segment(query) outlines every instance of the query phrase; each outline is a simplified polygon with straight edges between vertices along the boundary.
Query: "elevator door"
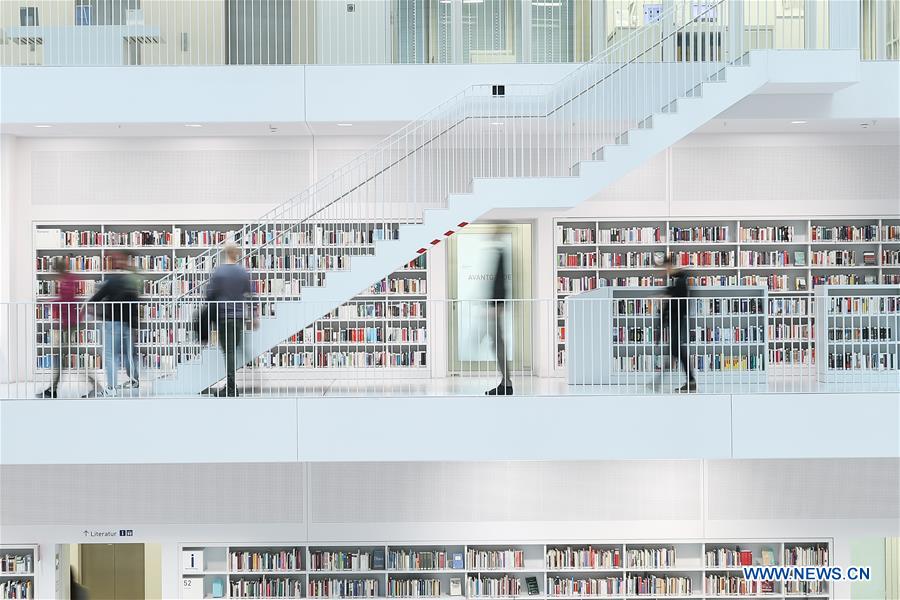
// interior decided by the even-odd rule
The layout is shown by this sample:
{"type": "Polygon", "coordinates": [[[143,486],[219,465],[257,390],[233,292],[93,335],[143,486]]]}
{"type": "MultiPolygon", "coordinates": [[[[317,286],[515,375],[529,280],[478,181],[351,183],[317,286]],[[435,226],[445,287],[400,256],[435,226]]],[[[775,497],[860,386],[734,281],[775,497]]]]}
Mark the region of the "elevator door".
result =
{"type": "Polygon", "coordinates": [[[81,584],[88,589],[91,600],[145,600],[144,565],[144,544],[84,544],[80,546],[81,584]]]}

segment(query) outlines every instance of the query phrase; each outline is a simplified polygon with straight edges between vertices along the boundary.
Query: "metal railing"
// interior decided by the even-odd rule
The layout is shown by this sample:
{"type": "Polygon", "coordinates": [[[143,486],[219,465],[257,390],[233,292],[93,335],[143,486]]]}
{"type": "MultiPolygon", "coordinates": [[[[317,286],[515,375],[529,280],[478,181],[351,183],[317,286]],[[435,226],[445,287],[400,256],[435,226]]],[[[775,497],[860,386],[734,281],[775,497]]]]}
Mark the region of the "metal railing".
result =
{"type": "Polygon", "coordinates": [[[674,299],[632,288],[630,298],[571,298],[567,300],[409,300],[401,296],[351,301],[338,307],[322,301],[323,318],[273,348],[253,348],[252,330],[266,315],[266,299],[231,302],[184,301],[178,304],[177,326],[170,328],[167,302],[97,303],[24,302],[0,304],[1,398],[76,398],[84,396],[155,397],[157,376],[168,371],[176,355],[193,356],[210,346],[218,349],[215,360],[202,366],[222,378],[205,394],[273,396],[365,394],[398,395],[561,395],[565,394],[774,393],[900,391],[900,294],[835,296],[815,314],[771,315],[764,297],[729,297],[725,287],[720,298],[674,299]],[[560,352],[566,354],[568,366],[559,365],[560,352]]]}
{"type": "MultiPolygon", "coordinates": [[[[0,3],[0,65],[83,66],[353,64],[470,64],[583,62],[642,27],[653,24],[661,12],[675,9],[680,23],[690,20],[716,2],[709,0],[392,0],[34,0],[0,3]]],[[[759,0],[742,3],[746,47],[788,49],[861,48],[864,59],[897,59],[900,27],[900,0],[797,0],[772,2],[759,0]]]]}

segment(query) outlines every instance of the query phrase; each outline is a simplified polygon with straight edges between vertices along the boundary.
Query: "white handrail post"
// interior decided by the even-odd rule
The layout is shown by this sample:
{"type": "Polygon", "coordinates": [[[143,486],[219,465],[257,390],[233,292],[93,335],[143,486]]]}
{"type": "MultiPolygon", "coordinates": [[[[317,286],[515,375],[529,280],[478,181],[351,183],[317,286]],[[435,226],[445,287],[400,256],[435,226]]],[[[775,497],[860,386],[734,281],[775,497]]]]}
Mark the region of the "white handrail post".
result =
{"type": "Polygon", "coordinates": [[[743,0],[733,0],[727,4],[728,16],[728,28],[727,32],[728,40],[728,63],[736,63],[743,53],[744,15],[744,5],[743,0]]]}
{"type": "Polygon", "coordinates": [[[664,41],[663,46],[663,54],[662,59],[664,63],[674,63],[676,55],[676,47],[677,41],[674,32],[676,26],[677,14],[674,10],[674,0],[664,0],[662,7],[662,17],[660,21],[661,32],[659,33],[664,41]],[[671,13],[671,19],[665,17],[671,13]]]}

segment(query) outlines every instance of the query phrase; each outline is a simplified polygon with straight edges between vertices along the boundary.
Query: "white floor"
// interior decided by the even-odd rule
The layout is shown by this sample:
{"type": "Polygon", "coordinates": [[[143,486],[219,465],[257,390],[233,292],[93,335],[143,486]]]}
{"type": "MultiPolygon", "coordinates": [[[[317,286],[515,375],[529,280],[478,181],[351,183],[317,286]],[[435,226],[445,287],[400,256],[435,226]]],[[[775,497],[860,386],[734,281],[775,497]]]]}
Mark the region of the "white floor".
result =
{"type": "MultiPolygon", "coordinates": [[[[375,372],[370,376],[360,377],[357,372],[351,376],[328,378],[308,378],[298,377],[278,379],[271,375],[263,376],[248,373],[239,375],[238,382],[239,393],[244,396],[272,397],[315,396],[329,397],[352,396],[433,396],[437,397],[458,396],[480,396],[499,383],[499,376],[479,373],[439,378],[385,378],[375,372]]],[[[817,382],[814,373],[770,376],[767,383],[753,383],[737,379],[701,380],[696,393],[715,394],[792,393],[818,393],[881,392],[900,391],[900,377],[865,382],[829,383],[817,382]]],[[[626,380],[616,385],[568,385],[564,377],[513,376],[513,388],[515,396],[606,395],[641,395],[668,394],[678,389],[685,381],[681,375],[666,376],[657,386],[626,380]]],[[[25,381],[18,383],[0,384],[0,399],[32,399],[49,385],[44,381],[25,381]]],[[[92,389],[86,381],[71,381],[64,378],[60,385],[58,392],[60,398],[80,398],[92,389]]],[[[123,397],[154,397],[152,382],[145,380],[139,388],[118,390],[117,395],[123,397]]]]}

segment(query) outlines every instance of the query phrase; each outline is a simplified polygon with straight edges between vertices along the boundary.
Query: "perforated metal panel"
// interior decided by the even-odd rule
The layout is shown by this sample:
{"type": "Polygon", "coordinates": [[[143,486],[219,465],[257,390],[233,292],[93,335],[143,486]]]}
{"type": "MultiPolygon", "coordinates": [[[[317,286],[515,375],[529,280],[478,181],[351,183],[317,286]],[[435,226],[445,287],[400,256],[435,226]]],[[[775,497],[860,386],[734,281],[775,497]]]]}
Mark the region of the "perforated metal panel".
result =
{"type": "Polygon", "coordinates": [[[656,202],[665,200],[667,175],[666,170],[666,152],[661,152],[639,166],[592,198],[591,201],[656,202]]]}
{"type": "Polygon", "coordinates": [[[700,519],[700,461],[524,462],[497,462],[461,463],[319,463],[310,465],[310,522],[317,523],[547,521],[700,519]]]}
{"type": "Polygon", "coordinates": [[[755,202],[777,200],[793,201],[806,200],[840,200],[851,205],[856,201],[895,199],[900,185],[900,174],[897,169],[900,153],[898,146],[733,146],[695,147],[676,146],[672,148],[672,187],[673,201],[680,202],[703,200],[726,204],[730,202],[755,202]]]}
{"type": "Polygon", "coordinates": [[[857,518],[890,519],[900,518],[900,458],[871,459],[764,460],[708,461],[708,518],[712,520],[783,519],[853,519],[857,518]]]}
{"type": "Polygon", "coordinates": [[[304,465],[295,463],[255,464],[85,465],[21,465],[0,467],[0,525],[37,525],[123,522],[149,524],[206,523],[283,523],[303,521],[304,465]]]}
{"type": "Polygon", "coordinates": [[[172,149],[163,151],[68,150],[64,151],[37,151],[32,153],[32,195],[34,204],[132,204],[149,203],[170,204],[213,203],[281,203],[307,187],[310,182],[309,151],[301,149],[263,149],[179,150],[172,149]]]}

